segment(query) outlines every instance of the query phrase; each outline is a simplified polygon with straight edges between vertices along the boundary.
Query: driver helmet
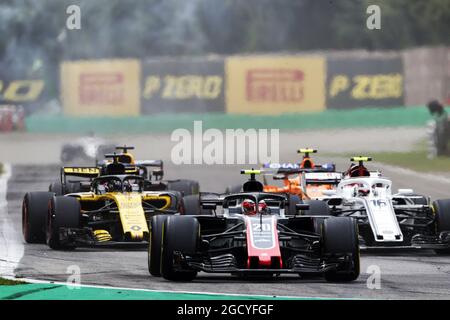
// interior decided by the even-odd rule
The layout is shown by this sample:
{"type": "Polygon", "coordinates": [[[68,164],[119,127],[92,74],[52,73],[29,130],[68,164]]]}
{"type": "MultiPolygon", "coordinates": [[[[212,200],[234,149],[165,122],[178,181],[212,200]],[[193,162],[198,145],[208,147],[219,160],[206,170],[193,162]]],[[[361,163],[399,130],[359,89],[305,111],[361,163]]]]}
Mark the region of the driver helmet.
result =
{"type": "Polygon", "coordinates": [[[124,180],[124,190],[127,192],[132,192],[133,190],[132,183],[131,185],[130,181],[126,180],[125,182],[124,180]]]}
{"type": "Polygon", "coordinates": [[[362,166],[363,165],[352,164],[349,169],[348,168],[347,175],[350,177],[355,177],[370,176],[370,174],[366,167],[362,166]]]}
{"type": "Polygon", "coordinates": [[[369,195],[370,193],[370,189],[364,186],[360,186],[362,187],[358,187],[357,192],[358,190],[358,196],[360,196],[364,197],[369,195]]]}
{"type": "Polygon", "coordinates": [[[241,205],[243,213],[243,214],[248,215],[255,215],[256,213],[256,205],[254,201],[250,199],[247,199],[243,201],[241,205]]]}
{"type": "Polygon", "coordinates": [[[109,181],[108,183],[107,181],[107,186],[106,190],[109,192],[118,192],[122,191],[121,188],[121,183],[118,181],[109,181]]]}
{"type": "Polygon", "coordinates": [[[260,200],[258,204],[258,208],[260,213],[268,213],[268,209],[269,209],[265,201],[266,200],[260,200]]]}

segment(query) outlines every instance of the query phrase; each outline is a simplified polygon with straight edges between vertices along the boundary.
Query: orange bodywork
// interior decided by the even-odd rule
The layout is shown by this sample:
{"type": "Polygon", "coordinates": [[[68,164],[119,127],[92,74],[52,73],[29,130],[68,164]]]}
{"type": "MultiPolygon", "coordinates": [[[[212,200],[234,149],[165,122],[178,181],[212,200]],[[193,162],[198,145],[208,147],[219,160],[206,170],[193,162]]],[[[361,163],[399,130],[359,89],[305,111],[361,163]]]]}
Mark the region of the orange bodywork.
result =
{"type": "Polygon", "coordinates": [[[275,193],[287,193],[297,195],[302,199],[309,199],[308,195],[306,195],[303,191],[301,184],[301,177],[299,176],[295,178],[288,178],[287,175],[283,181],[283,186],[280,187],[271,185],[265,185],[264,188],[264,192],[275,193]]]}
{"type": "Polygon", "coordinates": [[[265,185],[264,188],[264,192],[275,193],[286,193],[296,195],[300,197],[301,199],[306,200],[322,197],[325,190],[334,190],[335,186],[328,184],[313,184],[307,185],[306,190],[303,190],[301,183],[301,177],[299,176],[295,178],[290,178],[286,177],[283,181],[283,186],[265,185]]]}
{"type": "MultiPolygon", "coordinates": [[[[285,173],[283,180],[283,186],[264,185],[264,192],[275,193],[286,193],[299,196],[301,199],[306,200],[322,197],[325,190],[334,190],[335,186],[331,184],[307,184],[304,190],[302,183],[302,174],[296,173],[285,173]],[[289,176],[294,174],[298,175],[294,178],[289,178],[289,176]]],[[[317,150],[307,148],[298,150],[298,153],[304,153],[302,161],[298,163],[298,167],[302,169],[315,169],[316,165],[312,159],[309,155],[311,153],[316,153],[317,150]]]]}

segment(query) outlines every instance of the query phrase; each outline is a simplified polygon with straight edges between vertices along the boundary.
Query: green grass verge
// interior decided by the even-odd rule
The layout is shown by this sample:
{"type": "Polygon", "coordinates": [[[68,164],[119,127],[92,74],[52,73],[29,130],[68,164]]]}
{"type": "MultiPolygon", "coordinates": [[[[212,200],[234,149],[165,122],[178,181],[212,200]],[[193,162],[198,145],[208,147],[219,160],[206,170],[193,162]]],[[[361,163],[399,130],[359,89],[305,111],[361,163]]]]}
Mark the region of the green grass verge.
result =
{"type": "Polygon", "coordinates": [[[0,286],[11,286],[16,285],[25,284],[25,282],[16,280],[12,280],[6,279],[0,277],[0,286]]]}
{"type": "Polygon", "coordinates": [[[3,172],[3,165],[4,164],[0,163],[0,174],[4,173],[3,172]]]}
{"type": "Polygon", "coordinates": [[[427,151],[417,150],[419,151],[401,152],[389,152],[371,153],[371,155],[375,161],[392,165],[399,166],[410,169],[415,171],[424,172],[450,172],[450,157],[437,157],[433,159],[427,159],[427,151]]]}
{"type": "MultiPolygon", "coordinates": [[[[428,153],[426,149],[426,143],[422,141],[416,145],[414,150],[406,152],[372,152],[363,154],[372,157],[373,161],[391,165],[398,166],[420,172],[450,172],[450,156],[442,156],[431,159],[427,157],[428,153]]],[[[354,154],[347,153],[345,154],[327,154],[327,156],[341,156],[347,158],[354,156],[354,154]]]]}
{"type": "Polygon", "coordinates": [[[56,133],[81,133],[85,132],[112,133],[124,132],[131,133],[161,132],[166,133],[178,128],[193,129],[193,121],[199,120],[203,122],[203,130],[210,128],[225,129],[241,128],[245,129],[252,128],[276,128],[288,131],[298,131],[305,130],[351,128],[384,127],[409,126],[416,127],[424,126],[430,115],[425,107],[387,107],[385,108],[364,108],[348,110],[329,110],[318,113],[303,113],[272,115],[244,115],[217,113],[180,114],[166,114],[162,113],[151,115],[144,115],[136,117],[67,117],[59,115],[32,115],[26,119],[26,127],[29,132],[56,133]]]}

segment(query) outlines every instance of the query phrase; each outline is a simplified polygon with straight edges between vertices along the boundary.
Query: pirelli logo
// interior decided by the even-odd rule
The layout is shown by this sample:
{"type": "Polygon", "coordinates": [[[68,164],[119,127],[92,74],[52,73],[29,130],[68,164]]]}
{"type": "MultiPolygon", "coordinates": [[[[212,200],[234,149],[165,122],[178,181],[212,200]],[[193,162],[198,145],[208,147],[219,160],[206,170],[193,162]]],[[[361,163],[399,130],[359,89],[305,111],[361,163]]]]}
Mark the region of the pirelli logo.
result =
{"type": "Polygon", "coordinates": [[[301,70],[291,69],[253,69],[247,71],[246,82],[246,93],[247,101],[254,102],[301,102],[304,98],[304,81],[305,75],[301,70]]]}
{"type": "Polygon", "coordinates": [[[107,60],[94,60],[66,61],[61,64],[61,73],[60,77],[61,85],[61,98],[64,108],[64,114],[71,116],[137,116],[140,112],[140,62],[135,59],[109,59],[107,60]]]}
{"type": "Polygon", "coordinates": [[[226,98],[226,113],[251,114],[271,114],[313,112],[325,110],[325,59],[319,56],[235,56],[227,59],[225,66],[227,83],[226,98]]]}
{"type": "Polygon", "coordinates": [[[121,105],[124,101],[124,79],[123,74],[119,73],[81,73],[79,83],[80,83],[79,92],[80,96],[79,99],[80,103],[86,105],[96,104],[111,105],[121,105]]]}

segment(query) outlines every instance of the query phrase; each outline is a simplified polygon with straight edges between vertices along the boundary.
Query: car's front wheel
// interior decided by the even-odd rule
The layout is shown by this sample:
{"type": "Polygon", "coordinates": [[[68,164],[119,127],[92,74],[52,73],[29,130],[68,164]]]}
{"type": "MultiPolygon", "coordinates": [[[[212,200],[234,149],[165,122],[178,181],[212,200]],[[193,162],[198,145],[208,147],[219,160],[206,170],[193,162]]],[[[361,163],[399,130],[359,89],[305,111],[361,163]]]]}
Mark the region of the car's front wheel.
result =
{"type": "MultiPolygon", "coordinates": [[[[438,236],[444,232],[450,232],[450,199],[446,199],[442,200],[437,200],[433,202],[432,207],[434,211],[435,217],[435,226],[436,232],[438,236]]],[[[443,254],[447,255],[450,254],[450,247],[445,249],[437,249],[434,251],[438,254],[443,254]]]]}
{"type": "Polygon", "coordinates": [[[64,243],[60,238],[60,228],[80,228],[81,224],[81,216],[80,203],[76,198],[63,196],[54,196],[51,200],[48,210],[47,219],[46,243],[51,248],[56,250],[71,249],[75,247],[75,245],[71,243],[64,243]]]}
{"type": "Polygon", "coordinates": [[[22,206],[22,230],[24,238],[27,243],[45,243],[45,229],[46,217],[48,210],[49,202],[52,198],[54,194],[51,192],[30,192],[25,195],[22,206]]]}
{"type": "Polygon", "coordinates": [[[341,263],[337,269],[329,271],[325,273],[325,279],[330,282],[347,282],[356,280],[359,276],[360,272],[360,259],[358,237],[358,227],[355,219],[348,217],[331,217],[324,220],[322,226],[323,254],[330,259],[341,257],[345,257],[345,261],[341,263]]]}
{"type": "Polygon", "coordinates": [[[150,241],[148,249],[148,266],[149,272],[152,276],[159,277],[161,276],[161,263],[162,243],[162,239],[164,223],[167,220],[168,216],[164,215],[157,215],[152,217],[150,224],[150,241]]]}
{"type": "Polygon", "coordinates": [[[182,265],[183,262],[178,260],[180,254],[195,254],[198,248],[200,233],[200,226],[198,222],[194,217],[186,216],[169,216],[164,223],[163,232],[163,241],[161,259],[161,274],[165,279],[173,281],[191,281],[196,277],[197,271],[188,268],[182,265]]]}

